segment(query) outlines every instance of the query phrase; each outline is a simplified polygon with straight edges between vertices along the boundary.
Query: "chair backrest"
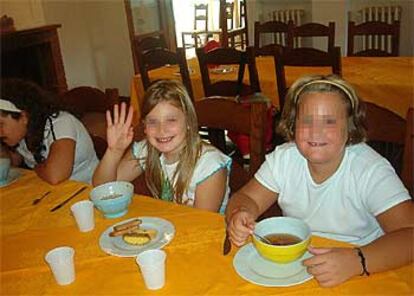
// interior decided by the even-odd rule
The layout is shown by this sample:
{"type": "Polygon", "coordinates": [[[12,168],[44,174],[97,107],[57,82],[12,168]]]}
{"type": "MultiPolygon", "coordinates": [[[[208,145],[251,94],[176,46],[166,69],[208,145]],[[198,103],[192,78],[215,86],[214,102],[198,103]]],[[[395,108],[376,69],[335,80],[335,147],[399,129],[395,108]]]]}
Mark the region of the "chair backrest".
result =
{"type": "Polygon", "coordinates": [[[246,4],[246,0],[240,0],[239,5],[239,23],[240,27],[246,27],[248,26],[247,11],[246,4]]]}
{"type": "MultiPolygon", "coordinates": [[[[213,130],[217,129],[222,130],[226,130],[245,134],[250,136],[250,165],[248,173],[250,177],[256,172],[264,160],[265,152],[265,134],[267,107],[266,103],[262,102],[252,103],[247,106],[229,98],[208,97],[197,101],[194,104],[198,119],[199,126],[204,126],[213,130]]],[[[219,141],[212,139],[211,143],[223,151],[224,148],[219,141]]]]}
{"type": "Polygon", "coordinates": [[[369,21],[357,25],[353,22],[348,22],[348,39],[347,56],[399,56],[399,45],[400,25],[400,21],[395,21],[391,24],[380,21],[369,21]],[[355,50],[355,39],[357,36],[361,36],[362,50],[355,50]]]}
{"type": "Polygon", "coordinates": [[[277,44],[281,46],[285,46],[292,47],[292,45],[288,39],[288,30],[289,24],[281,21],[269,21],[262,23],[256,21],[254,24],[254,47],[257,49],[263,47],[265,44],[263,41],[264,37],[270,37],[271,42],[267,43],[266,44],[277,44]],[[280,38],[278,37],[283,36],[280,38]]]}
{"type": "Polygon", "coordinates": [[[177,52],[173,52],[166,49],[161,48],[157,48],[152,50],[148,50],[145,52],[138,52],[137,56],[139,63],[139,68],[143,85],[145,90],[149,87],[151,83],[148,71],[163,67],[167,65],[178,65],[180,70],[182,81],[188,92],[191,98],[194,99],[188,67],[184,49],[182,48],[177,48],[177,52]]]}
{"type": "Polygon", "coordinates": [[[290,20],[288,28],[288,40],[289,38],[288,44],[293,44],[293,47],[303,47],[299,44],[303,42],[302,38],[313,37],[327,37],[327,50],[333,49],[335,45],[335,22],[329,22],[328,26],[318,23],[308,23],[301,25],[297,26],[290,20]]]}
{"type": "MultiPolygon", "coordinates": [[[[257,102],[246,105],[227,98],[213,98],[205,98],[194,103],[199,125],[208,127],[210,132],[220,130],[226,130],[248,135],[250,139],[250,164],[247,172],[240,163],[233,161],[231,170],[229,183],[232,193],[238,190],[252,178],[265,159],[265,136],[267,105],[265,102],[257,102]]],[[[258,220],[268,217],[281,215],[281,211],[277,203],[276,203],[266,211],[258,220]]],[[[223,151],[223,147],[220,141],[216,141],[215,134],[210,138],[210,142],[219,149],[223,151]]]]}
{"type": "Polygon", "coordinates": [[[68,110],[80,119],[85,113],[92,112],[106,112],[106,110],[110,109],[114,104],[119,103],[119,98],[118,89],[106,89],[104,92],[99,89],[94,87],[84,86],[80,86],[71,89],[64,93],[60,97],[60,102],[59,102],[63,109],[68,110]]]}
{"type": "Polygon", "coordinates": [[[285,66],[306,67],[329,67],[332,73],[341,76],[341,58],[340,47],[334,47],[333,49],[327,52],[312,48],[277,48],[276,52],[274,56],[275,61],[278,92],[279,98],[279,104],[281,111],[283,108],[288,86],[286,81],[285,70],[285,66]]]}
{"type": "Polygon", "coordinates": [[[230,30],[234,28],[234,2],[226,2],[225,5],[225,10],[227,26],[227,29],[230,30]]]}
{"type": "MultiPolygon", "coordinates": [[[[387,109],[370,102],[364,102],[365,107],[366,119],[365,123],[367,130],[367,144],[369,145],[389,161],[396,171],[398,175],[403,176],[408,179],[409,171],[412,171],[413,162],[405,162],[404,157],[405,149],[408,149],[406,154],[410,148],[410,141],[412,146],[412,138],[410,140],[406,137],[412,137],[413,131],[412,130],[412,123],[404,119],[387,109]],[[403,174],[403,168],[405,171],[403,174]]],[[[407,183],[408,180],[405,180],[405,185],[412,188],[412,184],[407,183]]],[[[405,155],[406,159],[410,157],[409,155],[405,155]]]]}
{"type": "Polygon", "coordinates": [[[168,48],[165,36],[163,31],[156,31],[152,32],[138,35],[135,35],[135,46],[137,51],[140,52],[144,53],[149,50],[157,49],[161,48],[168,49],[168,48]]]}
{"type": "Polygon", "coordinates": [[[202,30],[207,31],[208,31],[208,4],[195,4],[194,7],[194,30],[198,30],[200,26],[202,30]],[[198,25],[201,24],[201,26],[198,25]]]}
{"type": "MultiPolygon", "coordinates": [[[[218,48],[205,53],[204,48],[198,48],[196,51],[199,63],[202,80],[205,96],[235,96],[239,95],[244,96],[260,91],[257,70],[254,55],[254,51],[248,47],[246,52],[231,48],[218,48]],[[221,80],[213,82],[210,76],[209,65],[233,65],[233,69],[238,68],[238,80],[221,80]],[[243,83],[242,79],[244,75],[245,65],[247,65],[249,72],[250,85],[243,83]]],[[[219,74],[214,76],[219,76],[219,74]]]]}

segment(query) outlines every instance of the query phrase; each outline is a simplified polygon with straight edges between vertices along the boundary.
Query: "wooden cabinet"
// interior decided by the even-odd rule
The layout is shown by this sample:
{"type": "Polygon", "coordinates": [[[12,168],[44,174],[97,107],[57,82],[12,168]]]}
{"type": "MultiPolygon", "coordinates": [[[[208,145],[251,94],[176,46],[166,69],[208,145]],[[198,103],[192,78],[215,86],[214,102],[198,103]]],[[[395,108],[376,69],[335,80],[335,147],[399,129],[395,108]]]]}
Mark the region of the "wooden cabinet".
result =
{"type": "Polygon", "coordinates": [[[35,28],[5,33],[1,34],[1,78],[14,77],[32,80],[47,89],[57,93],[62,93],[67,90],[67,86],[63,62],[60,47],[58,33],[58,29],[62,25],[49,25],[35,28]]]}

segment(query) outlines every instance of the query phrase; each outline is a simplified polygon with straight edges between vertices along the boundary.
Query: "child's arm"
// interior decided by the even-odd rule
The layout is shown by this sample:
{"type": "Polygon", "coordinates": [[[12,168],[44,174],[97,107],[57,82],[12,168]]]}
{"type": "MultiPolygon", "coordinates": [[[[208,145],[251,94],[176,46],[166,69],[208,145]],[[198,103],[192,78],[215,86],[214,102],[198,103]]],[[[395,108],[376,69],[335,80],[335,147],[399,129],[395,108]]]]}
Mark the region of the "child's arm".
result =
{"type": "Polygon", "coordinates": [[[109,110],[106,112],[107,128],[107,139],[108,147],[103,157],[94,173],[92,182],[94,186],[108,182],[118,180],[118,174],[129,173],[129,172],[120,171],[121,165],[120,167],[121,160],[127,158],[129,153],[124,153],[130,145],[133,139],[133,130],[132,126],[133,112],[133,108],[130,106],[127,114],[126,111],[126,104],[122,103],[119,111],[118,105],[114,105],[113,115],[113,119],[109,110]],[[127,154],[125,158],[123,154],[127,154]]]}
{"type": "Polygon", "coordinates": [[[223,168],[210,176],[200,184],[196,187],[194,207],[211,211],[216,212],[220,209],[226,190],[227,178],[227,169],[223,168]]]}
{"type": "Polygon", "coordinates": [[[235,245],[240,246],[244,244],[249,236],[253,231],[255,221],[259,215],[263,213],[268,208],[277,200],[278,194],[268,189],[262,185],[254,178],[253,178],[230,198],[226,211],[227,229],[230,235],[230,239],[235,245]]]}
{"type": "MultiPolygon", "coordinates": [[[[414,248],[413,244],[414,236],[414,203],[411,201],[406,201],[397,205],[377,216],[377,219],[385,233],[384,235],[371,243],[360,248],[365,259],[366,271],[370,273],[385,271],[405,265],[413,261],[414,255],[414,248]]],[[[310,250],[315,256],[302,262],[308,267],[308,271],[315,276],[321,286],[328,287],[337,285],[347,280],[352,277],[363,273],[361,258],[356,249],[346,248],[310,248],[310,250]]]]}
{"type": "Polygon", "coordinates": [[[73,168],[75,151],[76,142],[74,140],[65,138],[54,141],[50,147],[49,155],[45,161],[35,166],[34,170],[40,178],[53,185],[57,184],[67,179],[71,176],[73,168]]]}

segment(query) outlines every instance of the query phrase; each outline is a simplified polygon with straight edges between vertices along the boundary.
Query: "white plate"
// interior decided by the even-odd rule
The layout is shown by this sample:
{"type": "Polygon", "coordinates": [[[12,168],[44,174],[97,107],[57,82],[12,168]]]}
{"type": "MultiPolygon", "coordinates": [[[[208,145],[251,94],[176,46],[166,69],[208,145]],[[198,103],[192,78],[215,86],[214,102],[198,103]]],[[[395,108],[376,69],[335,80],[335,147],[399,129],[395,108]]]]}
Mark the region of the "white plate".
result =
{"type": "Polygon", "coordinates": [[[285,264],[278,264],[265,259],[259,255],[252,243],[249,243],[241,248],[236,254],[233,260],[233,265],[237,273],[244,279],[250,282],[261,286],[272,287],[286,287],[296,285],[310,280],[313,276],[309,274],[301,262],[306,259],[312,256],[308,251],[299,259],[291,263],[285,264]]]}
{"type": "Polygon", "coordinates": [[[136,217],[116,223],[105,230],[101,235],[99,240],[99,244],[102,250],[108,254],[120,257],[134,257],[141,252],[151,249],[160,249],[169,243],[173,238],[175,234],[175,229],[172,223],[162,218],[150,217],[136,217]],[[157,230],[157,236],[148,243],[142,246],[136,246],[125,243],[121,236],[115,237],[110,237],[109,233],[113,231],[114,226],[125,223],[136,218],[143,220],[139,228],[148,229],[153,229],[157,230]]]}
{"type": "Polygon", "coordinates": [[[21,175],[21,173],[19,169],[15,168],[10,168],[9,172],[8,177],[5,181],[1,182],[0,183],[0,188],[5,187],[15,182],[21,175]]]}

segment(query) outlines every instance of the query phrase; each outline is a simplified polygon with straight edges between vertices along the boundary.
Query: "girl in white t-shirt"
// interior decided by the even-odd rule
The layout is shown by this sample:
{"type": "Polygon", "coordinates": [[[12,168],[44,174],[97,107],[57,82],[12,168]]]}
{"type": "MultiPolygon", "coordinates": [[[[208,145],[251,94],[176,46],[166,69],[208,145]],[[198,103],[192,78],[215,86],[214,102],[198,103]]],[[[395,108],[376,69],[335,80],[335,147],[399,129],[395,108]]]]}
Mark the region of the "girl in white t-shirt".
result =
{"type": "Polygon", "coordinates": [[[279,126],[279,131],[285,135],[289,142],[278,147],[266,157],[265,161],[252,180],[242,188],[232,197],[226,210],[226,218],[231,241],[238,246],[242,245],[253,232],[256,218],[275,202],[278,203],[284,215],[301,219],[308,223],[313,234],[351,243],[363,247],[349,248],[308,248],[313,257],[303,261],[308,270],[323,287],[335,286],[356,275],[365,275],[398,267],[413,261],[413,246],[414,206],[409,194],[388,161],[365,144],[364,113],[360,101],[352,87],[345,81],[334,75],[326,76],[305,76],[295,82],[289,90],[279,126]]]}
{"type": "Polygon", "coordinates": [[[113,118],[107,110],[107,130],[108,148],[96,170],[93,179],[94,185],[116,180],[132,181],[144,172],[146,182],[153,196],[161,199],[215,212],[219,211],[223,213],[226,205],[229,193],[228,179],[231,163],[231,159],[212,146],[202,142],[198,133],[198,125],[194,107],[187,92],[182,84],[173,80],[161,80],[154,83],[146,92],[142,112],[146,140],[132,143],[133,137],[132,121],[133,113],[132,106],[127,113],[125,103],[120,108],[115,104],[113,118]]]}
{"type": "Polygon", "coordinates": [[[52,184],[56,184],[68,179],[91,183],[92,175],[98,163],[93,143],[86,129],[79,120],[69,113],[56,108],[54,99],[37,85],[31,82],[18,79],[6,79],[2,81],[0,105],[0,138],[12,151],[12,161],[14,165],[19,165],[23,160],[28,168],[32,168],[40,178],[52,184]]]}

